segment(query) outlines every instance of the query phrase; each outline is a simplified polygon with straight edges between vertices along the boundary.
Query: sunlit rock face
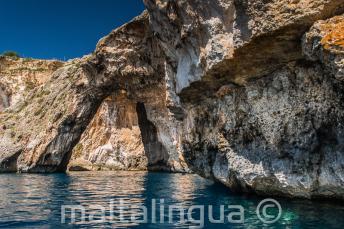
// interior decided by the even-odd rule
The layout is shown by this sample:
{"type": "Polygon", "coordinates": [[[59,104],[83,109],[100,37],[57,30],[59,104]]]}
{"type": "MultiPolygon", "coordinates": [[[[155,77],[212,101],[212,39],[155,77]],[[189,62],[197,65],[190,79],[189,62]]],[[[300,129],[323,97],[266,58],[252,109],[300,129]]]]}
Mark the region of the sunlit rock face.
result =
{"type": "MultiPolygon", "coordinates": [[[[33,91],[40,91],[39,88],[49,80],[54,72],[64,64],[60,61],[38,60],[27,58],[20,58],[0,56],[0,116],[6,116],[5,113],[10,112],[12,108],[18,107],[22,106],[30,101],[28,98],[32,96],[33,91]]],[[[8,131],[6,135],[1,139],[0,154],[0,162],[1,166],[0,170],[17,172],[17,159],[21,152],[20,147],[15,146],[11,139],[15,135],[14,130],[7,130],[12,128],[13,123],[2,120],[0,123],[0,128],[4,131],[8,131]]]]}
{"type": "MultiPolygon", "coordinates": [[[[50,76],[50,80],[33,90],[24,102],[8,108],[1,114],[0,143],[1,171],[50,172],[70,170],[161,170],[177,172],[195,172],[205,177],[221,182],[233,190],[271,195],[313,198],[344,198],[343,119],[343,16],[336,16],[344,12],[343,0],[274,0],[268,1],[214,0],[143,0],[148,10],[100,40],[95,50],[91,55],[67,62],[50,76]]],[[[8,92],[1,87],[2,104],[6,104],[8,92]]]]}
{"type": "Polygon", "coordinates": [[[70,61],[53,73],[48,81],[41,86],[33,88],[25,99],[20,101],[7,109],[2,113],[0,113],[1,125],[1,129],[0,148],[4,154],[1,166],[3,171],[12,171],[12,167],[20,171],[44,172],[55,171],[59,169],[63,170],[64,165],[60,168],[62,161],[70,159],[65,157],[65,152],[71,150],[70,142],[76,143],[87,124],[87,120],[92,118],[97,109],[92,106],[95,102],[102,102],[101,98],[98,100],[94,93],[89,92],[86,96],[82,98],[78,97],[82,85],[87,82],[87,77],[92,74],[85,68],[80,68],[77,62],[70,61]],[[73,116],[82,116],[82,119],[75,121],[73,116]]]}
{"type": "Polygon", "coordinates": [[[53,72],[63,65],[63,63],[59,61],[42,60],[38,60],[26,58],[20,58],[0,56],[0,112],[9,107],[14,105],[22,100],[24,100],[34,88],[39,86],[43,84],[49,80],[53,72]]]}
{"type": "Polygon", "coordinates": [[[120,96],[110,96],[104,100],[97,113],[83,134],[79,143],[74,148],[69,170],[77,170],[88,169],[86,170],[101,169],[128,170],[145,170],[147,167],[147,159],[142,141],[136,109],[136,104],[127,99],[124,93],[120,96]]]}
{"type": "MultiPolygon", "coordinates": [[[[95,66],[99,66],[98,75],[114,80],[114,91],[109,99],[106,99],[98,110],[98,114],[89,126],[89,131],[85,133],[81,140],[82,150],[80,157],[90,165],[85,169],[121,169],[138,170],[143,169],[182,172],[189,171],[180,150],[182,145],[175,139],[178,135],[177,130],[176,113],[171,113],[168,107],[168,96],[165,72],[169,66],[159,44],[150,27],[148,14],[144,13],[131,22],[114,31],[106,37],[99,41],[95,52],[90,61],[95,66]],[[97,123],[101,123],[100,130],[97,123]]],[[[71,162],[71,167],[86,167],[81,164],[71,162]]],[[[79,155],[76,150],[73,154],[79,155]]],[[[79,156],[71,155],[75,158],[79,156]]]]}
{"type": "Polygon", "coordinates": [[[147,12],[114,31],[99,42],[94,54],[83,58],[69,61],[51,75],[50,80],[40,87],[35,88],[30,92],[30,96],[20,103],[9,107],[0,117],[2,125],[0,132],[0,146],[3,160],[1,165],[2,171],[39,172],[46,172],[65,171],[68,167],[76,169],[117,169],[140,170],[145,169],[184,172],[188,170],[181,153],[176,147],[173,137],[177,136],[176,127],[170,128],[164,119],[175,119],[166,106],[165,60],[161,57],[162,53],[156,40],[151,33],[147,12]],[[161,128],[167,128],[166,132],[161,132],[161,128]]]}
{"type": "Polygon", "coordinates": [[[169,156],[167,151],[163,145],[159,140],[157,130],[154,124],[148,120],[146,110],[144,103],[134,102],[128,99],[125,91],[121,91],[120,95],[113,95],[104,100],[96,115],[82,136],[80,141],[74,148],[71,161],[69,165],[69,170],[164,170],[177,169],[171,166],[169,166],[169,156]]]}

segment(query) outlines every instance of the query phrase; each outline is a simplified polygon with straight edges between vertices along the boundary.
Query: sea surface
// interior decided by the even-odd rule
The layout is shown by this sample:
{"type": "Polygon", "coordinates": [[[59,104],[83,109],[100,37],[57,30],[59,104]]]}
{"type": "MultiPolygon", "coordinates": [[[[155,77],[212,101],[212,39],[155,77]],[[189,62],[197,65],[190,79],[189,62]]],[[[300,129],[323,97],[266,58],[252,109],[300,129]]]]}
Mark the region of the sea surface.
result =
{"type": "Polygon", "coordinates": [[[76,173],[39,175],[33,174],[0,174],[0,227],[5,228],[147,228],[288,228],[344,228],[344,205],[339,202],[275,199],[280,205],[282,210],[280,214],[277,204],[271,204],[264,208],[261,204],[257,216],[257,206],[267,197],[260,197],[253,195],[240,195],[232,193],[223,186],[204,179],[196,175],[142,172],[74,172],[76,173]],[[275,219],[280,215],[276,223],[263,223],[260,218],[270,221],[275,219]],[[261,217],[264,210],[267,218],[261,217]]]}

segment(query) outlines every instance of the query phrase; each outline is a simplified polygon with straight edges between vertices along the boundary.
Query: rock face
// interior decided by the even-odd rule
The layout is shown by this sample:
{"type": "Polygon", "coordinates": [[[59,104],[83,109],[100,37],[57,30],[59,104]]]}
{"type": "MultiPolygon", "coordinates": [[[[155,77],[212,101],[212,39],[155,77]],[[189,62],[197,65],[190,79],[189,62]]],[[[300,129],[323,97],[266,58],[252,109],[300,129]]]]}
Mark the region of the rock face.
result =
{"type": "Polygon", "coordinates": [[[158,140],[156,127],[147,118],[145,107],[144,103],[135,103],[129,99],[123,90],[122,94],[117,96],[110,96],[103,102],[96,115],[85,132],[82,136],[80,141],[73,150],[71,162],[69,164],[69,170],[81,170],[85,169],[90,170],[108,169],[113,170],[148,170],[187,171],[183,168],[179,169],[168,165],[169,156],[165,148],[158,140]]]}
{"type": "Polygon", "coordinates": [[[326,197],[343,198],[344,188],[344,153],[344,131],[343,127],[344,117],[343,107],[344,103],[343,90],[344,83],[341,75],[343,70],[343,16],[338,16],[326,21],[318,21],[303,37],[302,46],[304,54],[303,60],[291,61],[285,66],[259,79],[251,81],[242,86],[232,84],[221,87],[217,94],[218,99],[209,99],[206,103],[208,108],[204,110],[204,105],[193,106],[190,121],[184,125],[191,129],[190,138],[185,143],[185,152],[189,165],[193,165],[192,169],[207,177],[213,178],[238,191],[254,191],[261,194],[305,197],[309,198],[318,197],[326,197]]]}
{"type": "Polygon", "coordinates": [[[185,154],[190,164],[194,165],[194,170],[207,177],[213,177],[233,189],[240,191],[255,191],[262,194],[282,194],[288,196],[310,197],[323,196],[343,196],[343,145],[344,141],[343,128],[344,115],[343,110],[343,83],[336,80],[315,63],[299,61],[290,64],[261,79],[249,83],[243,87],[232,87],[225,96],[214,103],[208,102],[208,110],[203,107],[193,107],[193,118],[191,122],[186,124],[193,129],[191,136],[185,144],[185,154]],[[210,123],[199,129],[200,123],[210,123]],[[200,158],[208,158],[208,161],[200,160],[200,158]]]}
{"type": "Polygon", "coordinates": [[[69,165],[69,170],[89,169],[88,170],[104,168],[122,170],[143,170],[147,168],[147,160],[141,136],[141,133],[138,122],[138,116],[136,110],[136,104],[127,99],[124,94],[121,96],[109,96],[102,104],[97,113],[82,136],[80,141],[74,148],[72,155],[72,159],[69,165]]]}
{"type": "MultiPolygon", "coordinates": [[[[4,115],[3,112],[10,112],[10,108],[26,106],[25,104],[32,101],[29,99],[35,90],[39,90],[40,87],[49,80],[54,71],[63,66],[63,63],[59,61],[36,60],[27,58],[19,58],[0,56],[0,116],[4,115]],[[27,102],[25,100],[27,97],[27,102]]],[[[17,171],[16,161],[21,152],[19,148],[13,145],[7,138],[9,136],[14,136],[14,132],[12,130],[6,137],[2,139],[2,143],[0,147],[0,158],[1,170],[6,171],[17,171]]],[[[2,120],[0,125],[3,130],[10,128],[12,124],[2,120]]]]}
{"type": "MultiPolygon", "coordinates": [[[[340,0],[271,0],[262,2],[250,0],[177,0],[144,0],[147,11],[130,22],[115,30],[99,42],[94,53],[81,59],[68,62],[52,74],[49,81],[34,89],[24,101],[8,108],[0,115],[0,165],[2,171],[45,172],[92,169],[133,170],[143,169],[175,171],[191,171],[223,183],[233,190],[271,195],[313,198],[335,198],[344,199],[344,81],[344,49],[343,28],[344,16],[336,16],[344,12],[344,2],[340,0]]],[[[6,98],[6,88],[1,86],[0,95],[6,98]]]]}
{"type": "Polygon", "coordinates": [[[26,58],[17,58],[1,56],[0,59],[0,112],[9,107],[14,105],[18,102],[24,99],[34,88],[39,86],[43,84],[49,80],[53,72],[63,65],[63,63],[58,61],[51,61],[37,60],[26,58]]]}
{"type": "Polygon", "coordinates": [[[159,135],[158,129],[149,119],[154,120],[163,127],[167,125],[165,119],[176,119],[169,112],[165,104],[166,88],[163,72],[165,68],[157,40],[152,35],[149,25],[148,14],[144,13],[131,22],[116,30],[100,41],[94,54],[81,59],[68,62],[52,74],[51,79],[39,88],[35,88],[27,99],[6,110],[0,117],[2,127],[0,131],[1,167],[4,172],[14,171],[27,172],[46,172],[65,171],[70,163],[69,167],[73,170],[80,169],[153,169],[182,172],[189,171],[181,154],[176,150],[172,144],[171,149],[166,149],[163,143],[173,141],[169,136],[159,135]],[[150,51],[153,46],[157,47],[150,51]]]}

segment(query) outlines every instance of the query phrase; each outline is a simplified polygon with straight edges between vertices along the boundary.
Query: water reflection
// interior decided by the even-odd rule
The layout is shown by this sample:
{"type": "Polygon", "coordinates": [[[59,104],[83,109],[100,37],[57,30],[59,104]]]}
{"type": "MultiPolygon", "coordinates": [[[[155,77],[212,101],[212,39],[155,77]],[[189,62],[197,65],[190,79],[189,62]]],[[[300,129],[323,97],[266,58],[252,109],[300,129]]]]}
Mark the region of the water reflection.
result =
{"type": "MultiPolygon", "coordinates": [[[[152,214],[160,217],[160,206],[168,211],[168,206],[173,205],[182,206],[186,209],[194,205],[205,205],[205,228],[255,228],[264,226],[264,228],[320,228],[324,227],[335,228],[344,228],[344,206],[340,204],[299,200],[292,200],[278,199],[283,209],[282,217],[278,222],[272,225],[263,225],[256,215],[256,207],[263,198],[247,195],[234,195],[222,186],[203,179],[195,175],[137,172],[84,172],[81,173],[41,175],[17,174],[0,174],[0,227],[11,228],[23,227],[28,228],[76,228],[92,227],[99,228],[109,227],[162,228],[183,228],[196,225],[190,222],[180,222],[181,216],[179,211],[172,211],[173,222],[169,223],[168,213],[163,216],[164,222],[158,221],[156,225],[152,223],[152,214]],[[106,223],[99,223],[92,221],[75,224],[61,224],[61,205],[77,205],[80,204],[86,206],[87,215],[100,211],[91,208],[96,205],[104,206],[106,213],[106,223]],[[230,212],[227,205],[242,205],[245,210],[245,220],[243,224],[210,224],[208,220],[210,212],[215,219],[220,219],[221,206],[222,204],[226,217],[230,212]],[[148,213],[148,222],[123,222],[119,223],[117,219],[121,217],[128,220],[133,215],[139,216],[143,214],[142,206],[146,206],[148,213]],[[122,207],[123,211],[120,217],[115,210],[115,218],[111,217],[111,202],[115,209],[122,207]],[[208,205],[212,205],[212,212],[208,211],[208,205]],[[152,199],[157,199],[156,203],[152,203],[152,199]],[[165,199],[162,204],[159,199],[165,199]]],[[[200,217],[201,212],[196,211],[191,214],[196,219],[200,217]]]]}

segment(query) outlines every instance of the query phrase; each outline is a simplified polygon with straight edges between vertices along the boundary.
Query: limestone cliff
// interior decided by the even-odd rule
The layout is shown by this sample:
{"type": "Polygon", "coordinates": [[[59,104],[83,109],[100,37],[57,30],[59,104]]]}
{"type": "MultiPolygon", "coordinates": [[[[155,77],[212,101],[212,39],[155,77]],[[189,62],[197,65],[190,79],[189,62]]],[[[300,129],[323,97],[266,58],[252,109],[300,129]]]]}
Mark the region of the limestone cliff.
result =
{"type": "Polygon", "coordinates": [[[344,12],[344,0],[271,0],[267,1],[241,0],[144,0],[147,11],[130,22],[115,30],[99,42],[94,53],[81,59],[68,62],[52,74],[49,81],[34,90],[24,103],[5,110],[0,116],[1,124],[6,127],[0,130],[0,163],[2,171],[39,172],[92,169],[155,169],[173,171],[193,171],[203,176],[223,183],[233,190],[273,195],[293,196],[311,198],[320,197],[344,199],[344,133],[343,74],[344,70],[343,47],[344,16],[336,16],[344,12]]]}
{"type": "Polygon", "coordinates": [[[36,60],[28,58],[18,58],[12,57],[0,56],[0,112],[9,107],[14,105],[20,101],[24,100],[27,95],[35,88],[43,84],[48,81],[52,73],[64,64],[58,61],[52,61],[36,60]]]}

